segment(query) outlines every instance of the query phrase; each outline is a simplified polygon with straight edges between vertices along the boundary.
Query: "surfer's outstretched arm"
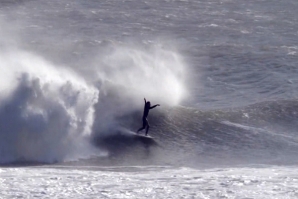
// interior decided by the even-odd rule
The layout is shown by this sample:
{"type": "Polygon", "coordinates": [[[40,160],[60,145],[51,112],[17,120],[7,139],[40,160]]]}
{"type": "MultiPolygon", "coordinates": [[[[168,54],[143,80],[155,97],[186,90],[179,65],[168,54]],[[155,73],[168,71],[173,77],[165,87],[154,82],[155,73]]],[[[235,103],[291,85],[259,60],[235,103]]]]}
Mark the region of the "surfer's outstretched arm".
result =
{"type": "Polygon", "coordinates": [[[146,99],[144,97],[144,101],[146,105],[146,99]]]}
{"type": "Polygon", "coordinates": [[[152,109],[158,106],[160,106],[160,104],[156,104],[156,105],[150,107],[150,109],[152,109]]]}

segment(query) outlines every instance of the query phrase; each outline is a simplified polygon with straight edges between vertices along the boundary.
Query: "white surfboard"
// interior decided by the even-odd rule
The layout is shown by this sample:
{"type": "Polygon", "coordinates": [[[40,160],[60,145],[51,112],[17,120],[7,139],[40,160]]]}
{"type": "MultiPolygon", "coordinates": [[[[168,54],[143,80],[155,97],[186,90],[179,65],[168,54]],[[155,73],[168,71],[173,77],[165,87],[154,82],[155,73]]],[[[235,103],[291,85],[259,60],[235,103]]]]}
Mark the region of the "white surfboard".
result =
{"type": "Polygon", "coordinates": [[[134,132],[135,136],[147,139],[153,139],[153,137],[149,135],[147,135],[147,136],[139,133],[135,133],[134,132]]]}
{"type": "Polygon", "coordinates": [[[154,138],[149,135],[147,135],[147,136],[141,133],[137,133],[132,131],[125,128],[121,128],[121,132],[122,132],[129,135],[134,136],[137,138],[144,139],[148,139],[152,140],[150,139],[154,140],[152,139],[154,138]]]}

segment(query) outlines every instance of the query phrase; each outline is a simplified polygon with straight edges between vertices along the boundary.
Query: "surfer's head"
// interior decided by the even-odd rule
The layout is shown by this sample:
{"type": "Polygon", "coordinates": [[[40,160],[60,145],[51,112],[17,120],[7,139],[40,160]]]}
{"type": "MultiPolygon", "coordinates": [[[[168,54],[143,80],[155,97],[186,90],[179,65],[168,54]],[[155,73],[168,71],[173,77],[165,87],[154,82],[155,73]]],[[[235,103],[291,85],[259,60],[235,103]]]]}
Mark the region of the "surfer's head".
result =
{"type": "Polygon", "coordinates": [[[145,105],[150,107],[151,105],[150,101],[148,101],[145,103],[147,104],[145,105]]]}

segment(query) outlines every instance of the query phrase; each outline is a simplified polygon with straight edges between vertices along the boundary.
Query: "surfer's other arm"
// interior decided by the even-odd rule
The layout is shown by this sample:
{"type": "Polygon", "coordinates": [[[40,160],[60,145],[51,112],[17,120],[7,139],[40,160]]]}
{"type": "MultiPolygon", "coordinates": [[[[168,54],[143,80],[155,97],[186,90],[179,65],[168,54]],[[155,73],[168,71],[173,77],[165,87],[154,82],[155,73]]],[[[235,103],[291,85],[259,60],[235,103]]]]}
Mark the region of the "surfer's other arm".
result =
{"type": "Polygon", "coordinates": [[[149,109],[152,109],[158,106],[160,106],[160,104],[156,104],[156,105],[150,107],[149,109]]]}

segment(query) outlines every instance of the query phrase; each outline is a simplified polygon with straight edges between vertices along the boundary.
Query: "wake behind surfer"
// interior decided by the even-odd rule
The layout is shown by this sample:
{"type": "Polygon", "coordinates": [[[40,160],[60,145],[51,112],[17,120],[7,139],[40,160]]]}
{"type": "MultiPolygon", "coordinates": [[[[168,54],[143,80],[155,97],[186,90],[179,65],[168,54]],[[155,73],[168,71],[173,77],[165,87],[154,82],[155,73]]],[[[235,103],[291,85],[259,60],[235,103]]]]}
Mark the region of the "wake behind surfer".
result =
{"type": "Polygon", "coordinates": [[[136,132],[139,133],[139,131],[140,131],[146,128],[146,134],[145,134],[147,137],[148,131],[150,126],[148,122],[147,117],[149,113],[149,110],[161,105],[157,104],[153,106],[151,106],[150,101],[146,101],[145,97],[144,99],[145,104],[144,107],[144,111],[142,119],[143,123],[143,126],[136,132]]]}

